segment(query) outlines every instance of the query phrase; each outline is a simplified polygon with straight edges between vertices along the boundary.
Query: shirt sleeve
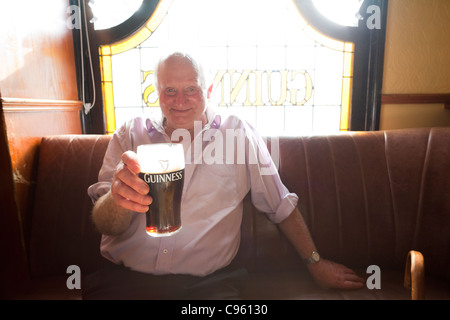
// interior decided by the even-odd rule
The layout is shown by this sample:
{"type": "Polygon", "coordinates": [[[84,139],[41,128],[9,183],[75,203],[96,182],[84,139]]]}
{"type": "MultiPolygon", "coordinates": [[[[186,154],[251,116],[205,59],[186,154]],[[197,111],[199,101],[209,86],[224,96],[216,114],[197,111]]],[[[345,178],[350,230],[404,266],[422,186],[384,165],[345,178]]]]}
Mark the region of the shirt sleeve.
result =
{"type": "MultiPolygon", "coordinates": [[[[251,191],[252,201],[255,207],[266,214],[270,220],[275,223],[279,223],[288,217],[296,207],[298,202],[298,197],[295,193],[291,193],[282,182],[275,164],[270,154],[264,141],[253,128],[248,127],[248,158],[249,178],[251,186],[251,191]]],[[[272,150],[272,154],[278,157],[278,150],[272,150]]]]}

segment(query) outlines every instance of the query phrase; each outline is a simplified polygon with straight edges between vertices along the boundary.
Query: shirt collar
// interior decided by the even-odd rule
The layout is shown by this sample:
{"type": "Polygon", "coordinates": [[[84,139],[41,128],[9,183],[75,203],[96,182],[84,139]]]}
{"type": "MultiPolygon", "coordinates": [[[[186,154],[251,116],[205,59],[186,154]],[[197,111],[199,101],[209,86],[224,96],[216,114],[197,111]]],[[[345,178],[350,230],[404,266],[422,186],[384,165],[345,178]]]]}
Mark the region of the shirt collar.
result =
{"type": "Polygon", "coordinates": [[[209,128],[217,129],[220,127],[221,123],[221,116],[218,114],[216,112],[212,107],[208,107],[205,112],[208,121],[206,125],[206,126],[209,130],[209,128]]]}

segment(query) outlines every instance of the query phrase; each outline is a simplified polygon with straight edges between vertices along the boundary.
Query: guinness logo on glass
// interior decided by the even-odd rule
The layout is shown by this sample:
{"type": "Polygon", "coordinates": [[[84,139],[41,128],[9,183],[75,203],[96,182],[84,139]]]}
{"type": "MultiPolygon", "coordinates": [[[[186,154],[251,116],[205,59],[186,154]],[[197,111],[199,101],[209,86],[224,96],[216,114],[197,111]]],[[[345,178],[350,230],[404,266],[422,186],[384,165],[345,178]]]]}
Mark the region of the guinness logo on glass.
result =
{"type": "Polygon", "coordinates": [[[168,170],[169,164],[169,160],[159,160],[160,166],[161,164],[162,172],[166,172],[168,170]]]}

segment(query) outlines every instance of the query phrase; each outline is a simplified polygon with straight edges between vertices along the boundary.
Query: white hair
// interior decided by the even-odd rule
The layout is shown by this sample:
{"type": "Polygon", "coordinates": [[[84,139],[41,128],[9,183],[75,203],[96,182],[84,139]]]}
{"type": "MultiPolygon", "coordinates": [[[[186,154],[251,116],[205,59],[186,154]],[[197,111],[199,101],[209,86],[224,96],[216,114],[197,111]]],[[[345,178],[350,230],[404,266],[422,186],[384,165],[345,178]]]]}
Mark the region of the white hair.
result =
{"type": "Polygon", "coordinates": [[[158,75],[162,66],[163,66],[165,62],[171,58],[176,57],[184,59],[190,62],[197,74],[197,79],[201,88],[205,93],[206,89],[206,84],[205,73],[203,67],[191,54],[185,52],[177,51],[164,56],[158,61],[158,62],[155,68],[155,72],[154,76],[155,82],[155,86],[159,93],[158,79],[158,75]]]}

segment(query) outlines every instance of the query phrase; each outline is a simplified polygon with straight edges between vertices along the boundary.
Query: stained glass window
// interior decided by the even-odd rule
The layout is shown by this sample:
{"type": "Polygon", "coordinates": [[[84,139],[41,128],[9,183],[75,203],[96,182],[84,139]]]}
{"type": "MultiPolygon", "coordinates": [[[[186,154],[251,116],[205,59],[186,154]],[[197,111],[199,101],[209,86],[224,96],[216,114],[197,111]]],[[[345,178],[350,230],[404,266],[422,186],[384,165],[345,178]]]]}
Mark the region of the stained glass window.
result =
{"type": "Polygon", "coordinates": [[[209,71],[208,75],[214,86],[211,103],[223,112],[237,114],[249,121],[264,135],[294,135],[340,131],[348,129],[352,82],[354,44],[329,38],[319,33],[307,23],[291,0],[162,0],[145,26],[131,37],[121,42],[100,47],[103,93],[106,112],[107,131],[112,132],[126,120],[138,115],[159,114],[158,101],[154,86],[154,66],[163,53],[178,50],[188,51],[196,55],[209,71]]]}

